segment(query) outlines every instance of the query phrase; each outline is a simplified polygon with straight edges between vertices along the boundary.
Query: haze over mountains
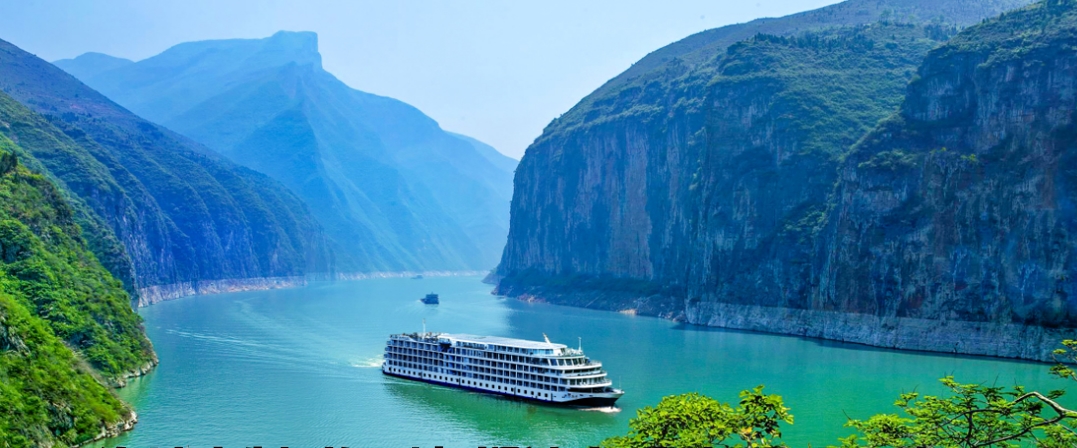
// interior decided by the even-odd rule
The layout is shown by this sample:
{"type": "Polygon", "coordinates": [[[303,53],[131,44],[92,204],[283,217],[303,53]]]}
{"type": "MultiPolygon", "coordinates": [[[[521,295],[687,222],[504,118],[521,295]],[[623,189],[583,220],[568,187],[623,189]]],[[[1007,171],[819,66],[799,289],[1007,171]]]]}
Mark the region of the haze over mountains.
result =
{"type": "Polygon", "coordinates": [[[41,170],[55,179],[74,200],[82,228],[96,256],[116,277],[123,279],[129,290],[141,292],[144,300],[192,294],[209,286],[203,282],[270,281],[332,271],[333,259],[320,227],[310,214],[307,206],[284,186],[261,174],[234,164],[193,141],[132,114],[58,68],[6,42],[0,40],[0,89],[16,101],[4,101],[0,130],[41,163],[41,170]]]}
{"type": "Polygon", "coordinates": [[[480,142],[442,130],[435,121],[405,103],[352,89],[322,69],[316,34],[307,32],[280,32],[268,38],[183,43],[138,63],[93,52],[55,64],[135,113],[204,144],[232,160],[282,182],[307,203],[334,247],[337,272],[488,269],[496,264],[507,235],[513,171],[516,162],[480,142]]]}

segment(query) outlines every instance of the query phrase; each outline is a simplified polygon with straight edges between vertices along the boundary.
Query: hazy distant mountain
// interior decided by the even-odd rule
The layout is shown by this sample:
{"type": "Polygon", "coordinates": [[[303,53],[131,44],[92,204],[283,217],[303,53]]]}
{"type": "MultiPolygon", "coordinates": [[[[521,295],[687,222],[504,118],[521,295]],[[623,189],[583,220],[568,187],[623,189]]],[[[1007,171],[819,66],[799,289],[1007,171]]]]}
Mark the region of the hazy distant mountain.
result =
{"type": "Polygon", "coordinates": [[[74,59],[64,60],[67,64],[63,69],[77,78],[82,78],[95,76],[102,72],[133,64],[133,61],[127,59],[115,57],[100,53],[91,52],[80,55],[74,59]]]}
{"type": "Polygon", "coordinates": [[[449,134],[459,138],[469,143],[484,157],[499,168],[510,173],[514,171],[519,161],[511,158],[497,151],[494,147],[468,136],[460,134],[449,132],[449,134]]]}
{"type": "Polygon", "coordinates": [[[234,287],[242,283],[332,271],[332,256],[317,222],[303,202],[280,183],[231,162],[183,136],[134,115],[60,69],[0,39],[0,89],[16,101],[0,101],[0,131],[43,164],[42,168],[72,195],[78,221],[96,256],[114,275],[143,294],[143,302],[193,293],[215,286],[234,287]]]}
{"type": "Polygon", "coordinates": [[[183,43],[145,60],[100,71],[101,58],[76,58],[55,63],[129,109],[203,143],[238,162],[283,182],[308,202],[329,236],[342,248],[337,255],[339,270],[483,269],[495,266],[507,236],[509,207],[515,161],[474,140],[443,131],[436,122],[406,103],[352,89],[322,69],[316,34],[307,32],[280,32],[268,38],[183,43]]]}

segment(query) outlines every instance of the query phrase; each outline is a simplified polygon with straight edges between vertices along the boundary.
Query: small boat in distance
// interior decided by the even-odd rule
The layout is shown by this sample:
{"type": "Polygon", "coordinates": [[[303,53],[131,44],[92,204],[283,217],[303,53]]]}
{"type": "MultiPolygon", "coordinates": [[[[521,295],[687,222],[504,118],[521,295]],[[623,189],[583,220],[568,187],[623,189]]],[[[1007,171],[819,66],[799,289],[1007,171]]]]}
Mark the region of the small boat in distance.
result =
{"type": "Polygon", "coordinates": [[[422,274],[418,274],[414,276],[413,275],[412,279],[423,279],[423,275],[422,274]]]}
{"type": "Polygon", "coordinates": [[[429,305],[434,303],[434,305],[439,304],[439,295],[434,293],[430,293],[421,299],[422,303],[429,305]]]}
{"type": "Polygon", "coordinates": [[[551,343],[545,336],[542,342],[499,337],[425,332],[425,320],[423,333],[390,334],[385,350],[382,368],[384,374],[419,381],[547,403],[583,407],[611,407],[624,394],[623,390],[614,388],[600,362],[586,357],[581,349],[571,349],[562,344],[551,343]]]}

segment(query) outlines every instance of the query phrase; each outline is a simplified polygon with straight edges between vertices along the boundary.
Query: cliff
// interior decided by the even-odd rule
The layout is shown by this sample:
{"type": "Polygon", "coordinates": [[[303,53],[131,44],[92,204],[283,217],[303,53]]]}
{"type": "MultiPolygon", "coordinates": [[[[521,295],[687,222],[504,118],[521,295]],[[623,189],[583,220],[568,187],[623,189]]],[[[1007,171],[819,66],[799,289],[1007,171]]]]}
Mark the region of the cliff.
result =
{"type": "MultiPolygon", "coordinates": [[[[1071,168],[1077,155],[1072,136],[1077,135],[1077,57],[1071,50],[1077,42],[1077,2],[1051,0],[1008,14],[962,33],[945,46],[931,52],[911,84],[900,112],[864,138],[845,159],[825,227],[819,235],[818,287],[811,306],[823,309],[846,309],[875,315],[983,323],[987,325],[1018,324],[1077,334],[1077,283],[1073,234],[1077,227],[1077,212],[1074,208],[1077,174],[1071,168]]],[[[1056,343],[1040,344],[1041,359],[1056,343]]]]}
{"type": "Polygon", "coordinates": [[[201,145],[132,114],[58,68],[0,40],[0,89],[7,93],[0,98],[0,132],[19,143],[20,149],[40,162],[42,171],[54,180],[71,200],[91,248],[108,269],[124,281],[130,292],[200,281],[293,276],[333,271],[333,256],[318,223],[303,202],[285,187],[263,175],[230,162],[201,145]]]}
{"type": "Polygon", "coordinates": [[[496,265],[508,231],[508,212],[515,161],[472,139],[444,132],[432,118],[400,101],[352,89],[323,69],[316,34],[309,32],[280,32],[263,39],[234,39],[182,43],[152,57],[128,64],[94,54],[54,63],[131,111],[202,143],[239,164],[266,174],[285,185],[307,203],[334,247],[337,272],[358,272],[489,269],[496,265]]]}
{"type": "Polygon", "coordinates": [[[122,385],[128,377],[144,374],[158,362],[139,318],[129,306],[130,299],[121,282],[112,277],[91,253],[71,207],[60,190],[44,176],[25,167],[36,163],[32,158],[17,156],[26,152],[0,134],[0,379],[0,438],[5,446],[73,446],[133,427],[137,418],[133,411],[114,395],[107,384],[122,385]]]}
{"type": "MultiPolygon", "coordinates": [[[[517,172],[510,237],[498,272],[500,293],[560,303],[648,313],[702,324],[836,339],[888,347],[1045,359],[1058,340],[1073,333],[1068,234],[1073,225],[1065,179],[1065,139],[1069,134],[1073,74],[1068,71],[1069,3],[1037,5],[970,28],[936,50],[928,51],[950,37],[953,28],[938,24],[910,26],[889,22],[782,36],[762,35],[728,46],[713,59],[675,56],[641,74],[615,79],[554,122],[526,153],[517,172]]],[[[996,12],[989,3],[934,2],[936,8],[967,8],[951,22],[964,26],[996,12]]]]}

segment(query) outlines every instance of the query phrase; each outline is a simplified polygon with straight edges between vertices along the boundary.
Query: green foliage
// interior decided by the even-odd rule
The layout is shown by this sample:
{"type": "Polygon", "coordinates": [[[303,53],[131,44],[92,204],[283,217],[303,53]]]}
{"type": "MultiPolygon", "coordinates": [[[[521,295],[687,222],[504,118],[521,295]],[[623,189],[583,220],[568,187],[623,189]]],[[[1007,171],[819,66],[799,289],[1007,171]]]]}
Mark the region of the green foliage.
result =
{"type": "Polygon", "coordinates": [[[1072,447],[1077,445],[1077,433],[1073,433],[1073,425],[1077,420],[1077,413],[1061,407],[1055,400],[1062,395],[1063,391],[1053,391],[1045,395],[1038,392],[1028,392],[1021,386],[1009,388],[959,383],[949,376],[940,380],[953,394],[947,397],[925,396],[915,392],[903,393],[895,403],[908,417],[893,414],[880,414],[865,420],[851,420],[846,424],[861,433],[841,440],[841,448],[868,447],[874,448],[889,447],[899,448],[926,447],[957,447],[961,448],[1023,446],[1033,442],[1037,447],[1050,448],[1072,447]]]}
{"type": "MultiPolygon", "coordinates": [[[[92,439],[106,427],[114,426],[128,418],[131,412],[102,382],[121,381],[124,374],[156,361],[151,346],[142,330],[140,318],[131,308],[123,285],[109,274],[88,249],[74,215],[63,195],[47,178],[17,164],[0,175],[0,381],[0,446],[22,446],[75,445],[92,439]]],[[[10,156],[19,147],[0,135],[0,160],[16,160],[10,156]]],[[[29,156],[21,159],[34,162],[29,156]]]]}
{"type": "Polygon", "coordinates": [[[1027,7],[1008,12],[959,34],[946,46],[938,50],[934,56],[942,59],[963,54],[980,54],[985,56],[985,62],[981,63],[981,68],[1029,58],[1036,52],[1050,59],[1058,50],[1057,41],[1067,42],[1066,47],[1060,50],[1072,50],[1072,42],[1077,36],[1077,0],[1051,0],[1037,2],[1027,7]]]}
{"type": "Polygon", "coordinates": [[[1051,373],[1061,378],[1077,381],[1077,371],[1073,367],[1077,362],[1077,340],[1064,340],[1062,343],[1063,347],[1054,351],[1053,355],[1057,363],[1050,369],[1051,373]]]}
{"type": "Polygon", "coordinates": [[[16,168],[17,164],[17,157],[14,153],[8,152],[0,152],[0,175],[9,173],[16,168]]]}
{"type": "Polygon", "coordinates": [[[747,448],[782,447],[780,424],[784,423],[793,424],[793,417],[784,405],[780,396],[763,394],[763,385],[754,389],[740,392],[740,404],[735,407],[696,393],[665,397],[656,407],[646,407],[637,411],[637,417],[631,420],[629,435],[604,439],[602,446],[608,448],[645,448],[658,447],[681,448],[716,447],[743,447],[747,448]]]}
{"type": "Polygon", "coordinates": [[[78,357],[55,336],[44,321],[32,315],[20,301],[2,292],[11,279],[0,278],[0,380],[0,447],[68,446],[86,442],[101,432],[104,427],[113,426],[130,416],[131,410],[112,394],[108,388],[98,382],[78,357]]]}
{"type": "MultiPolygon", "coordinates": [[[[879,414],[864,420],[852,419],[846,424],[859,432],[841,440],[841,448],[871,447],[876,448],[952,447],[957,448],[1034,446],[1042,448],[1071,448],[1077,445],[1077,412],[1063,407],[1057,401],[1065,392],[1060,390],[1043,393],[1027,390],[1020,385],[1007,388],[974,384],[961,384],[949,376],[940,380],[952,394],[944,397],[924,396],[915,392],[901,394],[895,404],[906,416],[894,414],[879,414]]],[[[1072,367],[1077,361],[1077,340],[1064,340],[1063,347],[1054,352],[1057,364],[1049,369],[1052,374],[1061,378],[1077,381],[1077,374],[1072,367]]]]}
{"type": "MultiPolygon", "coordinates": [[[[48,180],[23,168],[19,168],[0,178],[0,274],[6,275],[5,291],[24,301],[25,306],[50,323],[56,335],[72,347],[81,351],[93,367],[111,378],[150,362],[153,353],[142,331],[139,318],[130,307],[130,300],[122,285],[104,270],[93,255],[87,250],[79,228],[74,222],[72,209],[64,202],[61,194],[48,180]]],[[[0,136],[0,146],[11,142],[0,136]]]]}
{"type": "Polygon", "coordinates": [[[861,169],[895,171],[912,168],[916,166],[919,158],[918,154],[905,152],[905,151],[895,149],[890,151],[883,151],[875,154],[867,161],[858,163],[857,167],[861,169]]]}
{"type": "Polygon", "coordinates": [[[114,275],[125,280],[131,292],[141,287],[197,280],[290,276],[331,270],[331,256],[320,227],[302,201],[282,185],[243,169],[184,137],[137,117],[50,64],[0,40],[0,90],[0,132],[18,142],[23,152],[39,160],[41,168],[26,165],[53,178],[68,197],[92,250],[114,275]]]}
{"type": "Polygon", "coordinates": [[[800,244],[809,244],[817,233],[820,231],[825,224],[826,213],[824,209],[816,208],[811,208],[801,215],[793,215],[798,217],[787,221],[782,230],[783,235],[794,236],[800,244]]]}
{"type": "MultiPolygon", "coordinates": [[[[934,396],[911,392],[901,394],[895,404],[905,414],[879,414],[863,420],[851,419],[845,424],[858,432],[841,440],[838,448],[1010,448],[1033,446],[1040,448],[1071,448],[1077,445],[1077,412],[1063,407],[1057,400],[1065,394],[1062,390],[1045,392],[1028,391],[1022,386],[1002,387],[960,383],[949,375],[939,381],[951,392],[946,396],[934,396]]],[[[742,391],[740,404],[736,408],[695,393],[666,397],[655,407],[646,407],[637,411],[637,417],[629,422],[629,434],[605,439],[601,445],[606,448],[705,447],[763,447],[782,446],[780,426],[782,422],[793,424],[793,418],[779,396],[762,394],[763,385],[749,391],[742,391]]],[[[1060,378],[1077,381],[1077,340],[1062,341],[1064,348],[1054,351],[1058,363],[1049,370],[1060,378]]]]}
{"type": "Polygon", "coordinates": [[[83,236],[98,259],[115,277],[123,282],[128,292],[134,294],[137,288],[132,263],[123,246],[107,222],[84,200],[78,196],[76,192],[93,192],[85,196],[100,209],[112,211],[114,219],[136,224],[139,220],[132,208],[123,206],[117,198],[124,195],[123,189],[113,180],[107,168],[61,131],[8,96],[0,91],[0,133],[19,142],[18,146],[9,145],[8,150],[15,154],[21,154],[25,166],[35,172],[46,173],[52,182],[60,187],[65,199],[75,212],[75,220],[83,232],[83,236]]]}
{"type": "Polygon", "coordinates": [[[891,114],[904,98],[905,88],[924,55],[955,33],[957,29],[896,24],[876,24],[787,37],[762,34],[729,47],[718,65],[717,75],[711,82],[711,96],[717,98],[751,95],[752,105],[766,104],[767,115],[752,120],[769,129],[777,129],[770,139],[787,146],[795,146],[800,154],[817,154],[833,158],[838,157],[881,120],[891,114]]]}

